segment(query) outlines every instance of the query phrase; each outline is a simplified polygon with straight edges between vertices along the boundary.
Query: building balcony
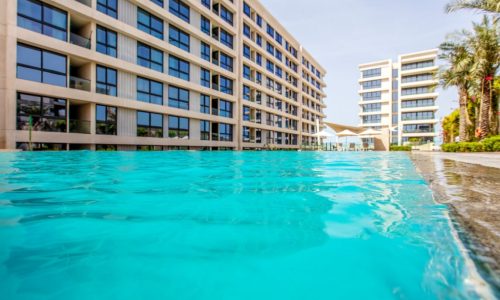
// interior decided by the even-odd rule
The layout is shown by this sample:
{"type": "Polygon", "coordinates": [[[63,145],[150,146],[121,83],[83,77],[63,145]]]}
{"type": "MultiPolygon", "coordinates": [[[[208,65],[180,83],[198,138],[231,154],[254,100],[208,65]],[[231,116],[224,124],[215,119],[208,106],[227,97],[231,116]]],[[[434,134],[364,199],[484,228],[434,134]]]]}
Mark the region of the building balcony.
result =
{"type": "Polygon", "coordinates": [[[438,71],[439,69],[440,68],[436,65],[434,66],[422,68],[418,68],[406,70],[400,70],[401,76],[413,75],[429,73],[434,73],[438,71]]]}
{"type": "Polygon", "coordinates": [[[435,105],[433,106],[427,106],[411,107],[407,107],[405,108],[401,107],[401,112],[410,112],[427,111],[437,111],[439,108],[439,106],[435,106],[435,105]]]}
{"type": "Polygon", "coordinates": [[[74,76],[70,76],[69,81],[69,87],[75,89],[91,92],[91,81],[87,79],[81,78],[74,76]]]}
{"type": "Polygon", "coordinates": [[[439,80],[438,79],[434,79],[432,80],[427,80],[417,81],[407,82],[405,83],[401,82],[401,88],[423,87],[430,86],[435,86],[439,84],[439,80]]]}
{"type": "Polygon", "coordinates": [[[89,49],[91,48],[91,40],[88,38],[86,38],[78,34],[71,32],[70,35],[70,43],[82,47],[89,49]]]}
{"type": "Polygon", "coordinates": [[[90,121],[84,120],[70,119],[69,122],[69,132],[71,133],[90,134],[91,132],[91,123],[90,121]]]}
{"type": "Polygon", "coordinates": [[[92,0],[76,0],[76,1],[89,7],[92,7],[92,0]]]}

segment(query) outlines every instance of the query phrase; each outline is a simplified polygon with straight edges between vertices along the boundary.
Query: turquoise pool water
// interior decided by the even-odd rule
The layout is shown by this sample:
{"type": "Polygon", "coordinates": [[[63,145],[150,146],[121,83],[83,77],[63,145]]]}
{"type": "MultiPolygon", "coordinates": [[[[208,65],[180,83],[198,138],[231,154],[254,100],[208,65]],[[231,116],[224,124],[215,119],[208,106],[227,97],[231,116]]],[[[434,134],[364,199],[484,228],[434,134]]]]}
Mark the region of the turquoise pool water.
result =
{"type": "Polygon", "coordinates": [[[433,202],[431,192],[406,155],[397,153],[187,152],[127,153],[62,152],[58,153],[0,153],[0,294],[2,299],[419,299],[471,299],[476,297],[472,287],[466,283],[470,275],[446,217],[446,207],[433,202]]]}

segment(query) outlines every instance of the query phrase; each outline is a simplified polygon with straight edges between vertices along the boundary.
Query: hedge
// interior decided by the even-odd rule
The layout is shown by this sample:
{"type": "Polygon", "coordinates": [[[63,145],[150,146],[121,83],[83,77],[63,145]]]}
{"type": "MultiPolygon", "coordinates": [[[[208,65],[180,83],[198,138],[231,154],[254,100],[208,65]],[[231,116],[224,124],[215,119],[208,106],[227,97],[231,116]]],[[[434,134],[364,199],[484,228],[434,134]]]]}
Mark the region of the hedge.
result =
{"type": "Polygon", "coordinates": [[[391,145],[390,147],[390,151],[411,151],[412,147],[410,146],[405,146],[391,145]]]}
{"type": "Polygon", "coordinates": [[[483,140],[480,142],[463,142],[443,144],[442,147],[442,151],[447,152],[500,152],[500,136],[495,136],[483,140]]]}

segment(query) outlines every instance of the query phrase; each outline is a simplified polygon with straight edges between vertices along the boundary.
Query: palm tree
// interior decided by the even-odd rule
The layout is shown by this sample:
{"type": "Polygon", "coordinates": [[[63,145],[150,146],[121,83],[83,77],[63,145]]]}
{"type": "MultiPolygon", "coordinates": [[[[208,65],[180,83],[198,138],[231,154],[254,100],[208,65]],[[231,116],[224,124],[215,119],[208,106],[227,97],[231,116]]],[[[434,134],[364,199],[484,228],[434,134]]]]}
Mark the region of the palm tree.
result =
{"type": "Polygon", "coordinates": [[[464,31],[460,33],[448,36],[447,41],[440,45],[441,53],[440,58],[448,61],[449,67],[440,73],[441,83],[444,88],[447,88],[453,86],[457,87],[459,96],[459,138],[461,142],[469,140],[468,127],[472,125],[472,122],[470,121],[467,106],[469,98],[469,89],[471,88],[472,76],[471,72],[474,62],[474,58],[468,47],[467,41],[470,37],[470,32],[464,31]]]}
{"type": "Polygon", "coordinates": [[[455,0],[446,6],[446,10],[449,12],[452,12],[463,9],[469,9],[479,11],[485,13],[493,13],[495,21],[500,14],[500,1],[496,0],[455,0]]]}
{"type": "Polygon", "coordinates": [[[492,129],[496,132],[496,128],[491,128],[495,123],[494,118],[492,101],[493,96],[492,89],[493,80],[500,65],[500,36],[498,33],[496,25],[491,25],[488,17],[484,15],[482,23],[473,23],[473,28],[474,34],[470,37],[468,42],[474,55],[474,63],[472,69],[472,74],[478,81],[481,91],[481,96],[479,120],[479,129],[478,136],[482,139],[489,135],[492,129]]]}

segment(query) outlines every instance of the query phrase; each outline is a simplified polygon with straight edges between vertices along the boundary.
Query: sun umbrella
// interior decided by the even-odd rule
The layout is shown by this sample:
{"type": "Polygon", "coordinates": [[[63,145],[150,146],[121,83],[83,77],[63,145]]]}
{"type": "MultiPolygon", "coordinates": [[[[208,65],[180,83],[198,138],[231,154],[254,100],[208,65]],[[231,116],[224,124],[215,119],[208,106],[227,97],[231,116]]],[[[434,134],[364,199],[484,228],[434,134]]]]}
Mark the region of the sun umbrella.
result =
{"type": "Polygon", "coordinates": [[[336,134],[339,137],[345,137],[354,136],[358,136],[358,134],[346,129],[347,130],[344,130],[336,134]]]}

